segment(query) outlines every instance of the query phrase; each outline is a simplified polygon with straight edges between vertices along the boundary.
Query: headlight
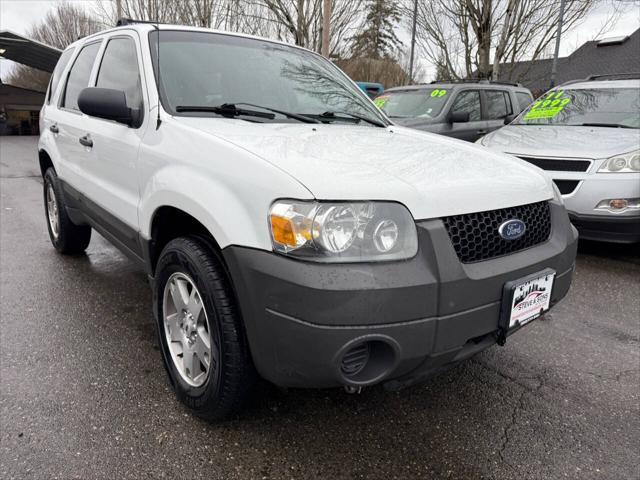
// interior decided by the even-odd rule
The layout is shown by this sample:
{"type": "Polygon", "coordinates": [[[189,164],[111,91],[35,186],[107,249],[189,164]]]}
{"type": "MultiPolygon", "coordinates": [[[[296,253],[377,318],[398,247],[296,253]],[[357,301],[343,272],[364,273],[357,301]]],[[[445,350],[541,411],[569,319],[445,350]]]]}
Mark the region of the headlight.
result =
{"type": "Polygon", "coordinates": [[[269,211],[269,221],[272,243],[275,251],[304,259],[322,262],[351,262],[397,260],[413,257],[417,252],[417,233],[414,220],[408,210],[400,204],[381,202],[357,202],[341,203],[307,202],[282,200],[274,203],[269,211]]]}
{"type": "Polygon", "coordinates": [[[640,172],[640,149],[632,152],[615,156],[608,159],[602,164],[598,170],[598,172],[615,173],[640,172]]]}

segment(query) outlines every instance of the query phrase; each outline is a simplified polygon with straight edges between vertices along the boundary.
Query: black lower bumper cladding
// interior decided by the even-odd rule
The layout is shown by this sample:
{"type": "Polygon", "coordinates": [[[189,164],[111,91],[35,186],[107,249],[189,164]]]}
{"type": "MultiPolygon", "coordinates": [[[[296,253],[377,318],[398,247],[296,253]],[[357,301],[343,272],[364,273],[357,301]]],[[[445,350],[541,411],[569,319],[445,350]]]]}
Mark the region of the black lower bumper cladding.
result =
{"type": "Polygon", "coordinates": [[[292,259],[275,253],[235,246],[224,248],[223,253],[235,287],[255,365],[262,377],[280,386],[318,388],[340,386],[363,386],[383,382],[388,388],[399,388],[419,381],[496,343],[500,327],[500,314],[505,284],[548,269],[556,271],[551,301],[552,306],[565,296],[570,286],[577,246],[577,233],[570,223],[563,207],[551,201],[551,234],[546,242],[506,256],[469,264],[460,262],[442,220],[438,219],[417,222],[420,249],[415,257],[405,261],[358,264],[323,264],[292,259]]]}

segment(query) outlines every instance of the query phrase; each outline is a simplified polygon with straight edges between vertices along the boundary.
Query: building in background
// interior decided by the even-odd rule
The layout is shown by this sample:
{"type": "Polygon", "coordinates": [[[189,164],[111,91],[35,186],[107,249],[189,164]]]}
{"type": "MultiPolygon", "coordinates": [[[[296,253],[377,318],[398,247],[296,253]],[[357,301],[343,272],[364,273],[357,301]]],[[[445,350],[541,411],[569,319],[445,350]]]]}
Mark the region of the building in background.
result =
{"type": "Polygon", "coordinates": [[[39,135],[39,112],[44,102],[45,93],[4,84],[0,81],[0,135],[39,135]]]}
{"type": "MultiPolygon", "coordinates": [[[[558,58],[556,85],[572,80],[583,79],[593,75],[604,75],[640,72],[640,28],[630,35],[603,39],[586,42],[569,56],[558,58]]],[[[545,92],[549,88],[553,59],[547,59],[501,64],[501,70],[500,81],[516,81],[521,83],[532,91],[536,97],[545,92]]]]}
{"type": "MultiPolygon", "coordinates": [[[[45,93],[6,84],[0,78],[0,135],[39,135],[39,112],[44,102],[45,93]]],[[[52,72],[61,54],[60,50],[9,31],[0,31],[0,57],[20,63],[45,72],[52,72]]]]}

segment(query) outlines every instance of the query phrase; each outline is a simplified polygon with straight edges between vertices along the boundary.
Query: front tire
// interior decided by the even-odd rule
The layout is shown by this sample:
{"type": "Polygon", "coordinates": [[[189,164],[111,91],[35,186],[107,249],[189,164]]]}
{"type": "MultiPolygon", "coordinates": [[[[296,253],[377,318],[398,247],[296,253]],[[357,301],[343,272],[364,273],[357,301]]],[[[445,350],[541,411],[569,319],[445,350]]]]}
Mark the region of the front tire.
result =
{"type": "Polygon", "coordinates": [[[72,222],[68,215],[60,182],[54,169],[50,168],[45,172],[43,184],[44,204],[48,230],[51,242],[57,251],[63,254],[78,254],[83,252],[88,247],[91,237],[91,227],[84,225],[77,225],[72,222]]]}
{"type": "Polygon", "coordinates": [[[197,237],[182,237],[169,242],[163,250],[158,261],[154,289],[154,306],[158,336],[165,366],[178,399],[199,416],[212,420],[224,418],[237,410],[247,398],[254,381],[254,372],[241,318],[238,311],[230,282],[220,260],[205,240],[197,237]]]}

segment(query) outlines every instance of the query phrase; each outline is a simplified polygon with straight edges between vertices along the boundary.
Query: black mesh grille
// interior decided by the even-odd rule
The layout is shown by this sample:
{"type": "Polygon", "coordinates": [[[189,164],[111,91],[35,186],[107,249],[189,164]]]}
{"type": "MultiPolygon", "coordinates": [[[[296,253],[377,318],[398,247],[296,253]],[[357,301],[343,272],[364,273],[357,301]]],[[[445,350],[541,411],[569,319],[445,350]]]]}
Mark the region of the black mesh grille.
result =
{"type": "Polygon", "coordinates": [[[560,171],[583,172],[587,171],[589,169],[591,162],[587,160],[575,160],[553,159],[526,157],[518,157],[542,169],[552,171],[560,171]]]}
{"type": "Polygon", "coordinates": [[[537,245],[547,240],[551,230],[550,211],[548,202],[540,202],[532,204],[496,210],[447,217],[443,218],[443,221],[459,259],[464,263],[470,263],[489,259],[505,255],[537,245]],[[515,240],[505,240],[498,233],[499,226],[504,222],[512,219],[519,219],[525,223],[526,229],[523,236],[515,240]]]}

